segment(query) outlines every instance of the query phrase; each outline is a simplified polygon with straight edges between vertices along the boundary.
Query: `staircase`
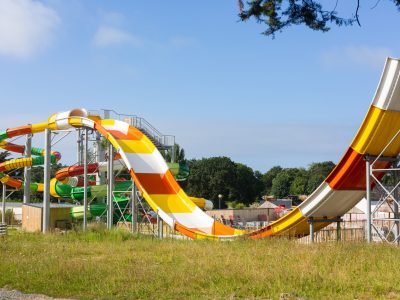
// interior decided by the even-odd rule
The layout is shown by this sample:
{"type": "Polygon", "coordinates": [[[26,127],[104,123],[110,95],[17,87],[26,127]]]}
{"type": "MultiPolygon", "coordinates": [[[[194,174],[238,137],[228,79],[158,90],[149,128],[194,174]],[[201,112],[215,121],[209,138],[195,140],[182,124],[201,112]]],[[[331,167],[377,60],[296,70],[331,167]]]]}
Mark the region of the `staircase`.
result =
{"type": "MultiPolygon", "coordinates": [[[[113,110],[106,109],[102,109],[103,114],[96,112],[95,114],[101,115],[105,119],[117,119],[125,122],[137,128],[145,134],[159,150],[169,150],[174,148],[175,144],[175,136],[171,135],[164,135],[145,119],[141,117],[135,115],[121,114],[113,110]]],[[[91,110],[90,113],[94,113],[91,110]]]]}

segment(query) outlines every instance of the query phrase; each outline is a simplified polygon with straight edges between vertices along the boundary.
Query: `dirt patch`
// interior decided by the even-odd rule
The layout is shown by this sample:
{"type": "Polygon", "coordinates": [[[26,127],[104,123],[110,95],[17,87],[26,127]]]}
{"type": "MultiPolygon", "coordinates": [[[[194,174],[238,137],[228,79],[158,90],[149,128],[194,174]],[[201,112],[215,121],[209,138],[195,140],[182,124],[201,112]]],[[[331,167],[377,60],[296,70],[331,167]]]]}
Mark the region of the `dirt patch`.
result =
{"type": "Polygon", "coordinates": [[[71,300],[73,299],[58,298],[54,298],[39,294],[25,294],[21,292],[16,290],[12,290],[0,289],[0,299],[3,300],[71,300]]]}

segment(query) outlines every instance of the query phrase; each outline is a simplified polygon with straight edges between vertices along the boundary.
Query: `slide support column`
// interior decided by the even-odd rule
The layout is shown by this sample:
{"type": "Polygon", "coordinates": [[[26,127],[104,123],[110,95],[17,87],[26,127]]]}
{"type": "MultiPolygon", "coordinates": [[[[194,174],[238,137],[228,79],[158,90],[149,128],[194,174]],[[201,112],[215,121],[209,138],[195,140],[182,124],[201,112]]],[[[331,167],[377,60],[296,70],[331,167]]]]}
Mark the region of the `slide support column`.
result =
{"type": "Polygon", "coordinates": [[[44,147],[45,151],[44,162],[44,182],[43,205],[43,210],[42,217],[43,215],[42,226],[42,232],[46,234],[49,230],[50,212],[50,182],[51,160],[51,129],[45,129],[45,140],[44,147]]]}
{"type": "Polygon", "coordinates": [[[108,178],[107,193],[107,228],[111,230],[113,223],[113,196],[114,182],[113,171],[114,167],[113,162],[114,164],[113,155],[113,145],[109,142],[108,149],[108,155],[107,174],[108,178]]]}
{"type": "Polygon", "coordinates": [[[310,242],[313,243],[314,243],[314,222],[313,217],[311,217],[309,218],[310,232],[310,242]]]}
{"type": "Polygon", "coordinates": [[[137,208],[137,188],[135,183],[133,179],[132,179],[131,206],[131,212],[132,216],[131,221],[131,230],[133,234],[137,233],[137,212],[136,214],[137,208]]]}
{"type": "MultiPolygon", "coordinates": [[[[30,192],[31,174],[31,167],[26,166],[25,168],[24,166],[24,188],[23,203],[25,204],[30,203],[30,196],[31,190],[30,192]]],[[[24,153],[26,158],[30,158],[31,156],[32,135],[33,134],[31,134],[26,135],[25,153],[24,153]]]]}
{"type": "Polygon", "coordinates": [[[84,179],[84,195],[83,193],[84,198],[83,200],[84,204],[83,223],[83,231],[86,231],[87,227],[88,198],[87,199],[88,179],[88,171],[87,167],[88,161],[87,162],[88,146],[88,130],[86,127],[84,130],[84,148],[83,157],[84,175],[83,173],[84,179]]]}
{"type": "Polygon", "coordinates": [[[5,217],[6,207],[6,202],[5,204],[6,198],[6,186],[3,182],[2,187],[2,223],[5,223],[6,221],[5,217]]]}
{"type": "Polygon", "coordinates": [[[367,225],[366,223],[367,228],[366,233],[367,237],[367,242],[371,244],[372,238],[372,224],[371,205],[371,192],[370,177],[370,173],[371,169],[370,166],[370,162],[367,158],[366,163],[366,194],[367,206],[366,210],[367,220],[367,225]]]}

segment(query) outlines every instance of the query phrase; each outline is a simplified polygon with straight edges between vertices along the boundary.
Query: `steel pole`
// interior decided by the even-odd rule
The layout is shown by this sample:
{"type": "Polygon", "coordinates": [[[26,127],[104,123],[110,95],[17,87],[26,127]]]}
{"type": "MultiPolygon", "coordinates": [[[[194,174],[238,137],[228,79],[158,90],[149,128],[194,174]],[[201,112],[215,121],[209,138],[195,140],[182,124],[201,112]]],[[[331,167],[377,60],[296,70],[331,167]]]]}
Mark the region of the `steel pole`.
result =
{"type": "Polygon", "coordinates": [[[84,150],[83,154],[84,180],[84,195],[83,193],[84,199],[83,198],[84,203],[83,224],[83,231],[86,231],[87,227],[87,222],[88,202],[87,192],[88,186],[88,170],[87,166],[88,162],[87,160],[88,148],[88,130],[86,127],[84,130],[84,150]]]}
{"type": "Polygon", "coordinates": [[[372,238],[372,224],[371,205],[371,197],[370,192],[371,194],[370,175],[370,170],[371,172],[370,164],[369,160],[366,160],[366,194],[367,206],[366,210],[367,220],[367,225],[366,223],[367,228],[366,232],[367,236],[367,242],[371,244],[372,238]]]}
{"type": "Polygon", "coordinates": [[[80,128],[76,130],[77,136],[76,135],[77,140],[77,163],[79,166],[82,162],[81,157],[81,130],[80,128]]]}
{"type": "MultiPolygon", "coordinates": [[[[97,163],[104,162],[105,160],[105,152],[102,145],[102,138],[100,133],[98,132],[96,132],[96,144],[95,142],[96,150],[96,161],[97,163]]],[[[105,172],[97,172],[96,175],[96,184],[98,185],[102,184],[106,184],[105,176],[105,172]]]]}
{"type": "Polygon", "coordinates": [[[6,221],[5,217],[6,207],[6,186],[3,182],[2,187],[2,223],[5,223],[6,221]]]}
{"type": "Polygon", "coordinates": [[[341,239],[341,223],[339,219],[337,222],[337,229],[336,227],[337,231],[336,230],[337,237],[337,241],[340,241],[341,239]]]}
{"type": "MultiPolygon", "coordinates": [[[[398,188],[396,188],[393,193],[394,200],[393,203],[393,207],[395,222],[395,226],[396,236],[395,234],[396,243],[399,244],[399,233],[400,235],[399,228],[399,206],[397,201],[399,201],[399,197],[398,188]]],[[[398,182],[398,171],[395,171],[394,174],[394,186],[396,186],[398,182]]]]}
{"type": "Polygon", "coordinates": [[[113,223],[113,189],[114,185],[113,168],[114,167],[113,162],[114,164],[113,157],[113,147],[111,143],[110,143],[108,147],[108,155],[107,174],[108,178],[107,193],[107,228],[111,230],[113,223]]]}
{"type": "Polygon", "coordinates": [[[51,129],[45,129],[45,144],[44,146],[45,150],[44,163],[44,182],[43,205],[43,218],[42,229],[43,233],[47,233],[49,231],[50,209],[50,182],[51,160],[51,129]]]}
{"type": "Polygon", "coordinates": [[[157,211],[157,224],[158,234],[158,238],[162,239],[163,238],[162,225],[163,227],[162,223],[162,220],[159,215],[158,210],[157,211]]]}
{"type": "MultiPolygon", "coordinates": [[[[31,190],[30,192],[31,174],[31,167],[26,166],[25,168],[24,166],[24,188],[23,203],[25,204],[30,203],[30,196],[31,190]]],[[[24,153],[26,158],[30,158],[31,156],[32,135],[33,134],[28,134],[26,137],[25,151],[24,153]]]]}
{"type": "Polygon", "coordinates": [[[309,217],[310,231],[310,242],[313,243],[314,243],[314,221],[312,217],[310,219],[309,217]]]}
{"type": "Polygon", "coordinates": [[[137,215],[136,211],[137,205],[137,188],[135,183],[132,179],[131,205],[131,213],[132,217],[131,220],[131,227],[132,233],[137,233],[137,223],[136,225],[137,219],[137,215]]]}

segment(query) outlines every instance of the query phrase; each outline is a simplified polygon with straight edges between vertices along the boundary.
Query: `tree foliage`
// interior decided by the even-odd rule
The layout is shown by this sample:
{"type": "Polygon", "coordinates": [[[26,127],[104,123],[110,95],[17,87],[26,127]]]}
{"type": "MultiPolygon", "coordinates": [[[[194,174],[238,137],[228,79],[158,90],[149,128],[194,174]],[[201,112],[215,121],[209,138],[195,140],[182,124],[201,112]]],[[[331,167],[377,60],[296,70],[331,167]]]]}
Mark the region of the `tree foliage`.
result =
{"type": "MultiPolygon", "coordinates": [[[[360,0],[354,0],[354,13],[348,17],[340,17],[336,11],[338,0],[333,8],[325,8],[330,4],[321,4],[321,1],[307,0],[257,0],[247,1],[245,5],[243,0],[239,0],[240,11],[239,16],[242,21],[246,21],[253,18],[258,22],[266,25],[266,29],[263,34],[274,37],[276,33],[281,31],[286,28],[293,25],[304,25],[313,30],[325,32],[330,30],[330,25],[341,26],[353,25],[355,23],[360,24],[359,16],[360,0]]],[[[396,7],[400,10],[400,0],[388,0],[394,3],[396,7]]]]}
{"type": "Polygon", "coordinates": [[[312,163],[307,169],[303,168],[283,168],[279,166],[275,166],[263,174],[258,171],[254,171],[249,167],[243,164],[233,162],[229,157],[214,157],[197,160],[195,159],[187,161],[191,171],[191,174],[186,182],[181,183],[188,194],[199,197],[203,197],[214,201],[215,207],[218,207],[218,195],[223,194],[223,207],[228,206],[234,208],[242,207],[243,204],[248,205],[261,200],[262,195],[272,195],[277,198],[284,198],[291,195],[296,196],[312,193],[323,181],[336,165],[331,161],[316,163],[312,163]]]}
{"type": "Polygon", "coordinates": [[[190,168],[191,174],[187,180],[185,188],[188,194],[209,199],[215,201],[214,205],[217,207],[218,197],[219,193],[223,195],[223,207],[225,202],[231,202],[249,204],[253,202],[261,194],[262,186],[260,179],[260,173],[256,173],[249,167],[245,165],[236,163],[227,157],[213,157],[211,158],[204,158],[200,160],[189,160],[188,164],[190,168]]]}
{"type": "MultiPolygon", "coordinates": [[[[181,148],[179,144],[175,144],[175,149],[174,147],[175,155],[175,162],[184,162],[186,161],[185,156],[185,150],[182,148],[181,148]]],[[[162,151],[161,153],[166,161],[168,162],[172,162],[172,155],[171,151],[173,151],[174,150],[169,151],[165,150],[166,151],[162,151]]]]}

